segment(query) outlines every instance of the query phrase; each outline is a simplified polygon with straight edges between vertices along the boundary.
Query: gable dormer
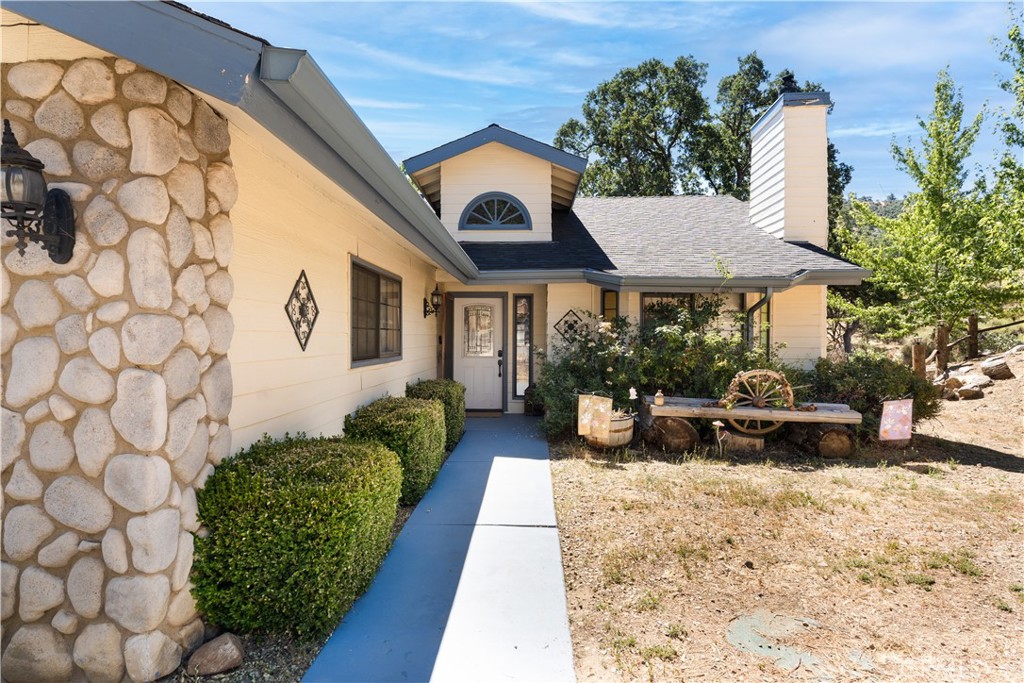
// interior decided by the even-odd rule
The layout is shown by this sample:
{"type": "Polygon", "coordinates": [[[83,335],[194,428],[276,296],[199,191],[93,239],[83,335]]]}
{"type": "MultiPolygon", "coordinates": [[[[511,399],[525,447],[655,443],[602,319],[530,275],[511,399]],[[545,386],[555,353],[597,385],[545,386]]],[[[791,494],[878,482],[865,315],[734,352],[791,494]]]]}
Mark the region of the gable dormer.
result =
{"type": "Polygon", "coordinates": [[[405,169],[451,234],[459,241],[551,241],[552,211],[570,209],[587,160],[492,124],[493,125],[404,161],[405,169]]]}

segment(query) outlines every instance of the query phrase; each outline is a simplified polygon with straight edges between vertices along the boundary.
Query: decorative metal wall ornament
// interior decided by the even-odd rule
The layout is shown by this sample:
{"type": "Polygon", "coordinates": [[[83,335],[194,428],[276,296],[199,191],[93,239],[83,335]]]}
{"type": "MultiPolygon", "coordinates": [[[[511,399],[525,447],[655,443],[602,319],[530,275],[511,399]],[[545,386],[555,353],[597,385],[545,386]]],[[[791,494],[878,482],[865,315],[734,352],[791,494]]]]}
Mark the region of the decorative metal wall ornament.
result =
{"type": "Polygon", "coordinates": [[[567,341],[578,333],[586,324],[580,316],[571,308],[554,326],[555,330],[567,341]]]}
{"type": "Polygon", "coordinates": [[[285,310],[290,321],[302,351],[305,351],[319,312],[310,286],[304,270],[302,270],[294,286],[290,296],[285,306],[285,310]]]}

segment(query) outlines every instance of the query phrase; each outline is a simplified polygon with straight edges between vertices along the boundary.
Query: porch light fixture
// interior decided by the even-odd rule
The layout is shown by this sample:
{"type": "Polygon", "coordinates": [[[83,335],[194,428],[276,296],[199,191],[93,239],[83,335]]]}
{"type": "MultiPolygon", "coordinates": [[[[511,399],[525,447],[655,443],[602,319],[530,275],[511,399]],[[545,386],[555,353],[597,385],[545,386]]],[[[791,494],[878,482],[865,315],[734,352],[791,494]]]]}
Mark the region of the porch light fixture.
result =
{"type": "Polygon", "coordinates": [[[39,242],[48,253],[52,261],[59,264],[68,263],[72,257],[75,240],[74,212],[69,195],[61,189],[48,190],[42,172],[44,164],[20,147],[8,120],[4,118],[0,162],[3,171],[0,186],[0,217],[12,223],[15,229],[7,231],[5,235],[17,237],[16,246],[20,255],[24,256],[29,241],[39,242]]]}
{"type": "Polygon", "coordinates": [[[443,301],[443,296],[437,285],[430,295],[429,302],[427,298],[424,298],[423,305],[424,318],[435,315],[440,311],[443,301]]]}

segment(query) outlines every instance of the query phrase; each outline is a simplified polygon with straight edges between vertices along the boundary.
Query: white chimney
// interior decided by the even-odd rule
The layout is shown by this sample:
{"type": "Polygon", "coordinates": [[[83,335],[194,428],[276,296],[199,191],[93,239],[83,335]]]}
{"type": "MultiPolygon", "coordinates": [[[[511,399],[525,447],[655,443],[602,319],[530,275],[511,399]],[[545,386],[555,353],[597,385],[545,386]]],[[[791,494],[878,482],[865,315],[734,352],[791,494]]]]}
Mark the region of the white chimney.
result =
{"type": "Polygon", "coordinates": [[[828,221],[828,185],[826,117],[831,102],[828,92],[785,92],[755,123],[750,131],[752,140],[749,213],[751,222],[775,237],[790,241],[806,241],[823,248],[827,247],[828,221]]]}

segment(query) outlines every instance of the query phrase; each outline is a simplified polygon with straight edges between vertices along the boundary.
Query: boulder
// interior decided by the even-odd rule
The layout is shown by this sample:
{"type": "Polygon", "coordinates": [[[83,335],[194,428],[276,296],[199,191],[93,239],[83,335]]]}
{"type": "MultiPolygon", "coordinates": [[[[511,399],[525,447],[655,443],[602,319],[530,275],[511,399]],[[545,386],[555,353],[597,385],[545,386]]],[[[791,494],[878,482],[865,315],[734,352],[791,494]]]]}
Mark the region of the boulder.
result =
{"type": "Polygon", "coordinates": [[[30,624],[21,627],[14,633],[3,654],[0,664],[4,679],[9,683],[53,683],[71,680],[73,664],[64,636],[47,624],[30,624]]]}
{"type": "Polygon", "coordinates": [[[207,676],[231,670],[240,666],[244,659],[244,650],[240,639],[232,633],[225,633],[202,645],[189,659],[184,671],[189,675],[207,676]]]}

